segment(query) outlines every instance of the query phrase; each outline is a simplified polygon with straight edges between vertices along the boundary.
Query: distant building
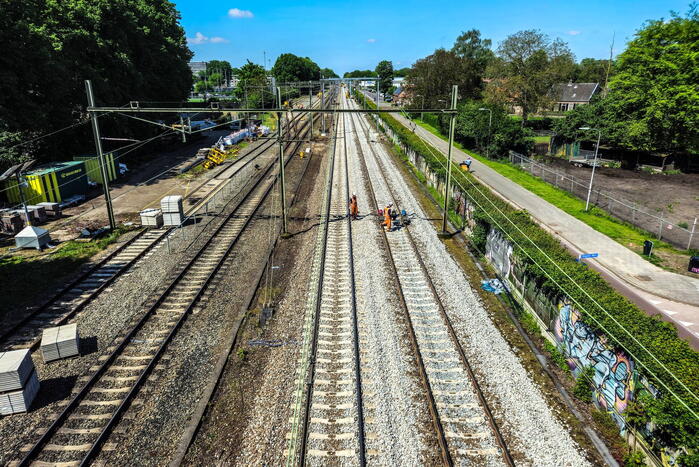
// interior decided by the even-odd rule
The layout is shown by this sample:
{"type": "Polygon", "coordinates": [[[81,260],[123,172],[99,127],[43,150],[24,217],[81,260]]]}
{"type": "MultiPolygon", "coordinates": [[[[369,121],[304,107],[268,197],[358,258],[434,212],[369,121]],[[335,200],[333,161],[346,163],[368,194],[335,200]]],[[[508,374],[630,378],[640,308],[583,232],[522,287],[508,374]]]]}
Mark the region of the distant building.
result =
{"type": "Polygon", "coordinates": [[[399,88],[403,86],[405,79],[404,77],[394,77],[392,81],[392,86],[399,88]]]}
{"type": "Polygon", "coordinates": [[[577,83],[569,82],[557,84],[553,86],[552,95],[555,102],[552,110],[562,112],[573,110],[577,106],[589,104],[591,99],[600,89],[599,83],[577,83]]]}
{"type": "Polygon", "coordinates": [[[189,66],[191,70],[193,75],[198,75],[201,71],[206,71],[207,67],[207,62],[189,62],[189,66]]]}

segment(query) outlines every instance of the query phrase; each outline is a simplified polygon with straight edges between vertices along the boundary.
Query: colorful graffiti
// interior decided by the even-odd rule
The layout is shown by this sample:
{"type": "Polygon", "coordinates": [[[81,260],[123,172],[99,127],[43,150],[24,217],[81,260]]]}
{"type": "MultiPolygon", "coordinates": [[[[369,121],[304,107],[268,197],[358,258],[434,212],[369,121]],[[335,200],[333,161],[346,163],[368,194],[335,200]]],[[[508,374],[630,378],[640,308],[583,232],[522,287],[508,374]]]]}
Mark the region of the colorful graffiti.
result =
{"type": "Polygon", "coordinates": [[[634,385],[633,370],[633,363],[624,353],[616,351],[581,321],[578,313],[567,303],[560,303],[559,308],[559,318],[555,321],[554,335],[559,344],[564,347],[569,366],[576,376],[583,368],[591,366],[595,368],[594,382],[595,386],[594,397],[596,404],[610,414],[623,432],[625,425],[624,419],[619,415],[625,410],[628,403],[631,399],[634,385]]]}
{"type": "Polygon", "coordinates": [[[513,249],[511,244],[500,231],[494,229],[490,229],[487,235],[486,246],[486,256],[491,262],[502,277],[508,277],[511,265],[510,257],[511,258],[513,249]]]}

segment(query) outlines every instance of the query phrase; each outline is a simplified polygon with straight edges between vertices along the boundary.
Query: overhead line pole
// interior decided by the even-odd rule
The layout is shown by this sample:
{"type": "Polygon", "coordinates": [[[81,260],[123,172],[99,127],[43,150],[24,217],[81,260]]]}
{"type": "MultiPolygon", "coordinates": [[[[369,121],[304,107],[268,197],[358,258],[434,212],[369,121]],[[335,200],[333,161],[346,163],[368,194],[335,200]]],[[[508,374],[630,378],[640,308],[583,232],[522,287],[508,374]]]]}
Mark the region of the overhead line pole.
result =
{"type": "MultiPolygon", "coordinates": [[[[280,188],[282,211],[282,231],[281,235],[283,239],[288,236],[287,223],[287,210],[285,188],[284,156],[282,133],[282,112],[277,110],[278,125],[277,136],[279,151],[280,188]]],[[[281,87],[276,87],[277,95],[277,102],[278,108],[281,108],[281,87]]]]}
{"type": "MultiPolygon", "coordinates": [[[[454,113],[450,115],[448,153],[446,167],[447,172],[446,179],[446,185],[444,197],[444,209],[441,235],[448,235],[447,228],[448,211],[450,198],[450,193],[451,171],[452,166],[451,159],[454,135],[455,120],[456,114],[454,113]]],[[[451,110],[455,110],[457,103],[458,88],[457,84],[452,86],[451,106],[451,110]]]]}
{"type": "MultiPolygon", "coordinates": [[[[310,130],[309,142],[312,141],[313,137],[313,114],[309,114],[311,132],[310,130]]],[[[309,108],[312,108],[312,83],[309,79],[309,108]]]]}
{"type": "MultiPolygon", "coordinates": [[[[109,189],[109,183],[107,169],[105,162],[101,143],[97,113],[93,110],[87,109],[91,116],[92,126],[96,149],[102,178],[104,194],[110,226],[110,230],[114,230],[116,226],[111,197],[109,189]]],[[[85,81],[88,103],[90,109],[95,107],[93,92],[90,79],[85,81]]]]}

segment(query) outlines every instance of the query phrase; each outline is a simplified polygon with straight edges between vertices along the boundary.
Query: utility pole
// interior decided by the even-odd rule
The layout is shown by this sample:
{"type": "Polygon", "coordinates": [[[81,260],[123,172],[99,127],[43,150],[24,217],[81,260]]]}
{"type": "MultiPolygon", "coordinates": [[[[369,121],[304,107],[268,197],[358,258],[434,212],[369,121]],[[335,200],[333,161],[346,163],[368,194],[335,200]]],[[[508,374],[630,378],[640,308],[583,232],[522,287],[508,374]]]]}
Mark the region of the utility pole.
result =
{"type": "MultiPolygon", "coordinates": [[[[456,114],[452,113],[450,116],[449,133],[449,141],[446,168],[447,172],[446,179],[446,187],[444,197],[444,211],[441,236],[448,236],[447,227],[447,223],[450,194],[451,170],[451,159],[454,135],[455,120],[456,114]]],[[[452,89],[451,104],[451,110],[456,110],[457,103],[458,89],[458,85],[453,85],[452,89]]]]}
{"type": "MultiPolygon", "coordinates": [[[[324,98],[324,82],[325,81],[321,82],[321,106],[324,110],[325,105],[324,98]]],[[[326,129],[325,128],[325,114],[323,111],[322,116],[322,133],[325,133],[326,129]]]]}
{"type": "MultiPolygon", "coordinates": [[[[310,123],[310,132],[309,143],[313,138],[313,115],[310,111],[309,113],[310,123]]],[[[310,79],[309,81],[309,109],[313,108],[312,107],[312,85],[310,79]]]]}
{"type": "Polygon", "coordinates": [[[182,138],[182,142],[185,143],[186,143],[186,135],[184,127],[184,121],[182,116],[181,113],[179,117],[180,123],[180,127],[182,138]]]}
{"type": "MultiPolygon", "coordinates": [[[[111,196],[109,190],[109,182],[107,170],[102,149],[101,141],[100,137],[97,112],[93,111],[90,111],[93,132],[103,184],[104,194],[110,226],[110,230],[114,230],[116,226],[113,210],[111,196]]],[[[90,80],[85,80],[86,92],[87,92],[88,104],[91,107],[95,107],[94,97],[90,80]]]]}
{"type": "Polygon", "coordinates": [[[588,211],[592,188],[596,165],[597,165],[597,159],[599,146],[601,138],[601,130],[593,128],[587,127],[580,127],[579,130],[595,130],[598,132],[598,136],[597,143],[595,147],[594,157],[591,175],[586,202],[585,211],[588,211]]]}
{"type": "MultiPolygon", "coordinates": [[[[378,76],[375,82],[376,84],[376,105],[377,111],[380,107],[379,102],[379,90],[380,86],[379,83],[379,79],[378,76]]],[[[378,131],[379,133],[378,122],[379,118],[378,115],[380,114],[376,114],[375,118],[377,137],[377,142],[378,140],[378,131]]]]}
{"type": "MultiPolygon", "coordinates": [[[[279,149],[279,159],[280,181],[281,200],[282,210],[282,238],[288,237],[287,224],[287,210],[285,188],[284,156],[282,136],[282,111],[277,111],[278,124],[277,137],[279,149]]],[[[277,108],[281,110],[281,87],[276,87],[277,95],[277,108]]]]}

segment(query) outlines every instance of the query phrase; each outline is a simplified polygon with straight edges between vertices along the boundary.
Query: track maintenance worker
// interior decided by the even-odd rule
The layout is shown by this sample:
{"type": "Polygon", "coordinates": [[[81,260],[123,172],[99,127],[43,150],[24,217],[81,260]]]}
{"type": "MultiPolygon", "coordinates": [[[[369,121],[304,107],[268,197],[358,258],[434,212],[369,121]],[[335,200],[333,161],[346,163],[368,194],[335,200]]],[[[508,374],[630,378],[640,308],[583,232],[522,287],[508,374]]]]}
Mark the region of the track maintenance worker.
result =
{"type": "Polygon", "coordinates": [[[358,203],[356,193],[352,193],[349,204],[350,211],[350,215],[352,220],[357,220],[358,216],[358,203]]]}
{"type": "Polygon", "coordinates": [[[392,221],[391,212],[392,204],[388,204],[385,208],[383,213],[384,215],[384,221],[383,225],[385,226],[387,232],[390,232],[392,227],[392,221]]]}

